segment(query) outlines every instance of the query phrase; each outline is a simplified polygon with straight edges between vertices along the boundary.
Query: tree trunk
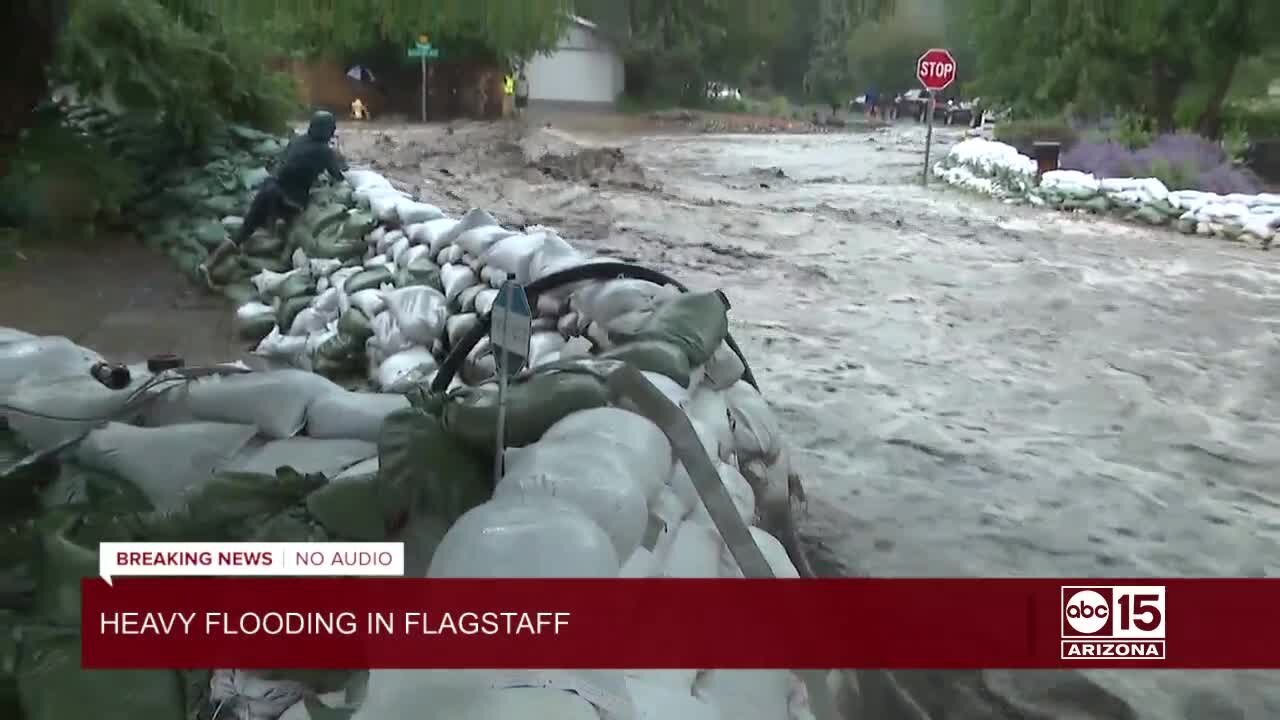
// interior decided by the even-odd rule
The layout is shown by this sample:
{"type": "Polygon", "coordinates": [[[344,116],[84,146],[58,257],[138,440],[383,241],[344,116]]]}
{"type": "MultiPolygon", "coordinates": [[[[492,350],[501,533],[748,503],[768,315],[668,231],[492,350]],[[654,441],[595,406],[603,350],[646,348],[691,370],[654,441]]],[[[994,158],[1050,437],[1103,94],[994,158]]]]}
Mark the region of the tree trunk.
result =
{"type": "Polygon", "coordinates": [[[1176,120],[1175,113],[1177,101],[1186,82],[1186,75],[1176,71],[1162,58],[1155,58],[1152,62],[1152,93],[1151,116],[1155,120],[1157,133],[1170,133],[1176,131],[1176,120]]]}
{"type": "Polygon", "coordinates": [[[48,94],[48,68],[54,57],[56,36],[67,19],[67,0],[8,0],[0,3],[0,46],[8,47],[10,57],[6,72],[0,80],[0,146],[0,177],[7,172],[7,159],[23,130],[30,126],[34,109],[48,94]]]}
{"type": "Polygon", "coordinates": [[[1226,58],[1224,65],[1216,80],[1206,105],[1196,121],[1196,131],[1203,136],[1210,138],[1218,138],[1222,131],[1222,110],[1240,60],[1240,52],[1232,52],[1229,58],[1226,58]]]}

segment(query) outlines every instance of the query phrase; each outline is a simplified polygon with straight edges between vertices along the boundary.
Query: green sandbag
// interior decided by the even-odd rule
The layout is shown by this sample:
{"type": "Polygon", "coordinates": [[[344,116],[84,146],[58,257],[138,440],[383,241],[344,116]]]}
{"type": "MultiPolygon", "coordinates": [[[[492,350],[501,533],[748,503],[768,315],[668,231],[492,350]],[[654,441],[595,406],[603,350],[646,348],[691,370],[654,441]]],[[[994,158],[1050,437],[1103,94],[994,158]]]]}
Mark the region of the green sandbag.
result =
{"type": "Polygon", "coordinates": [[[315,359],[324,361],[331,366],[339,370],[348,368],[357,359],[362,359],[365,340],[340,332],[321,344],[315,351],[315,359]]]}
{"type": "Polygon", "coordinates": [[[261,316],[242,321],[236,323],[237,336],[243,341],[256,343],[267,337],[276,326],[276,316],[265,311],[261,316]]]}
{"type": "Polygon", "coordinates": [[[1186,234],[1195,234],[1197,223],[1194,219],[1178,219],[1175,224],[1175,228],[1180,232],[1186,234]]]}
{"type": "Polygon", "coordinates": [[[363,342],[373,335],[370,319],[358,308],[352,307],[339,317],[337,329],[340,333],[363,342]]]}
{"type": "Polygon", "coordinates": [[[721,293],[713,291],[704,293],[686,293],[678,295],[657,306],[641,328],[631,336],[619,338],[624,342],[646,340],[654,340],[672,343],[686,354],[692,366],[702,365],[713,355],[728,333],[727,302],[721,293]]]}
{"type": "Polygon", "coordinates": [[[443,292],[443,288],[439,268],[427,258],[419,258],[397,272],[394,281],[396,288],[414,286],[428,286],[443,292]]]}
{"type": "Polygon", "coordinates": [[[224,195],[215,195],[205,199],[201,203],[201,208],[206,212],[219,218],[236,214],[244,209],[241,199],[238,196],[222,194],[224,195]]]}
{"type": "Polygon", "coordinates": [[[307,208],[296,221],[295,225],[313,234],[317,233],[324,229],[342,223],[347,217],[347,207],[336,203],[314,203],[307,208]]]}
{"type": "Polygon", "coordinates": [[[207,250],[211,251],[221,245],[228,237],[227,231],[218,220],[208,220],[199,223],[192,229],[192,236],[207,250]]]}
{"type": "Polygon", "coordinates": [[[244,279],[251,275],[252,271],[242,265],[236,256],[229,254],[223,256],[221,260],[210,269],[210,278],[217,284],[222,285],[244,279]]]}
{"type": "MultiPolygon", "coordinates": [[[[554,365],[508,385],[505,442],[507,447],[521,447],[536,442],[551,425],[572,412],[604,406],[608,401],[608,393],[603,379],[590,371],[559,368],[554,365]]],[[[444,427],[452,434],[475,449],[491,453],[495,450],[498,389],[495,383],[460,388],[446,398],[442,414],[444,427]]]]}
{"type": "Polygon", "coordinates": [[[642,340],[625,344],[597,356],[601,359],[610,359],[623,361],[642,371],[657,373],[672,379],[684,387],[690,385],[691,367],[689,359],[685,352],[672,343],[654,340],[642,340]]]}
{"type": "Polygon", "coordinates": [[[173,254],[173,257],[178,266],[179,270],[185,275],[191,278],[197,277],[197,269],[204,260],[204,256],[187,251],[180,251],[173,254]]]}
{"type": "Polygon", "coordinates": [[[1132,213],[1132,219],[1144,222],[1151,225],[1163,225],[1169,220],[1168,216],[1157,208],[1149,206],[1145,206],[1132,213]]]}
{"type": "Polygon", "coordinates": [[[270,177],[268,171],[262,167],[256,167],[254,168],[245,168],[240,171],[240,177],[241,185],[246,189],[251,190],[255,190],[270,177]]]}
{"type": "Polygon", "coordinates": [[[1112,205],[1106,196],[1100,195],[1092,199],[1081,203],[1080,208],[1095,214],[1102,214],[1107,212],[1112,205]]]}
{"type": "Polygon", "coordinates": [[[270,517],[256,524],[244,540],[248,542],[326,542],[334,539],[324,528],[311,517],[304,507],[293,507],[270,517]]]}
{"type": "Polygon", "coordinates": [[[274,295],[280,299],[285,300],[304,295],[313,295],[316,291],[316,280],[307,272],[298,272],[291,275],[276,288],[274,295]]]}
{"type": "Polygon", "coordinates": [[[251,274],[256,274],[264,270],[268,270],[274,272],[286,272],[293,268],[290,262],[279,257],[272,257],[245,255],[240,258],[241,264],[247,268],[251,274]]]}
{"type": "Polygon", "coordinates": [[[42,518],[35,531],[38,562],[34,611],[43,621],[66,625],[78,625],[80,621],[80,583],[84,577],[98,577],[98,552],[73,542],[66,534],[71,524],[67,518],[54,514],[42,518]]]}
{"type": "Polygon", "coordinates": [[[311,516],[337,539],[353,541],[381,541],[387,538],[388,523],[380,508],[378,492],[378,472],[331,480],[326,484],[306,497],[306,507],[311,516]]]}
{"type": "Polygon", "coordinates": [[[343,223],[343,237],[350,239],[362,239],[378,225],[377,219],[368,211],[350,211],[343,223]]]}
{"type": "Polygon", "coordinates": [[[385,267],[379,267],[366,270],[351,276],[346,282],[343,289],[349,296],[361,290],[372,288],[377,289],[383,284],[392,282],[393,278],[392,272],[385,267]]]}
{"type": "Polygon", "coordinates": [[[241,248],[244,253],[253,256],[266,256],[278,259],[285,247],[285,240],[277,234],[266,230],[257,230],[244,243],[241,248]]]}
{"type": "Polygon", "coordinates": [[[187,709],[187,687],[182,673],[169,670],[85,670],[81,668],[79,634],[49,629],[27,628],[24,632],[19,648],[17,681],[24,720],[141,720],[185,720],[187,709]]]}
{"type": "Polygon", "coordinates": [[[344,225],[332,225],[307,236],[299,245],[310,258],[337,258],[342,259],[360,256],[367,248],[366,242],[361,237],[347,238],[344,233],[344,225]]]}
{"type": "MultiPolygon", "coordinates": [[[[240,306],[251,301],[255,301],[258,297],[257,290],[250,284],[246,282],[236,282],[224,286],[222,290],[224,296],[228,298],[236,307],[240,306]]],[[[250,268],[254,275],[259,271],[250,268]]]]}
{"type": "Polygon", "coordinates": [[[287,333],[297,315],[304,309],[310,306],[315,297],[314,295],[300,295],[283,301],[277,311],[276,321],[282,332],[287,333]]]}
{"type": "MultiPolygon", "coordinates": [[[[378,507],[385,526],[394,528],[408,516],[427,514],[447,527],[468,510],[488,500],[492,493],[491,468],[486,458],[459,444],[438,418],[416,408],[407,408],[388,415],[384,421],[378,443],[379,468],[376,489],[378,507]]],[[[513,419],[508,428],[519,428],[518,421],[513,419]]]]}

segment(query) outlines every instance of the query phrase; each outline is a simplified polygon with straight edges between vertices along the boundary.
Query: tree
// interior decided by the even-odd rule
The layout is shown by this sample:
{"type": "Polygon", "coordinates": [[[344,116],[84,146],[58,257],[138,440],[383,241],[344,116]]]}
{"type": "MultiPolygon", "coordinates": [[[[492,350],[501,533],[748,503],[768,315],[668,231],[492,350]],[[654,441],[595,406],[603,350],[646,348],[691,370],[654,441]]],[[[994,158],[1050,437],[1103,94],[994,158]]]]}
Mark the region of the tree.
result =
{"type": "Polygon", "coordinates": [[[853,28],[853,21],[848,3],[843,0],[819,0],[819,21],[814,48],[805,82],[811,96],[828,105],[834,110],[847,103],[853,92],[853,68],[849,52],[849,41],[853,28]]]}

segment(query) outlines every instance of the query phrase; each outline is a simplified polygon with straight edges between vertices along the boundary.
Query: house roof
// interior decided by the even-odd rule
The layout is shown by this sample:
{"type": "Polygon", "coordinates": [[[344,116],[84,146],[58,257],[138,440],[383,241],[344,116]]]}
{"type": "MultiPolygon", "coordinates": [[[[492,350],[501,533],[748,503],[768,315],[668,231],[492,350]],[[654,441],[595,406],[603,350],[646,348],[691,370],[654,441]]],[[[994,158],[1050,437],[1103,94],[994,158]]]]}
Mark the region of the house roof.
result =
{"type": "Polygon", "coordinates": [[[578,15],[569,15],[570,21],[580,26],[594,30],[598,30],[597,24],[578,15]]]}

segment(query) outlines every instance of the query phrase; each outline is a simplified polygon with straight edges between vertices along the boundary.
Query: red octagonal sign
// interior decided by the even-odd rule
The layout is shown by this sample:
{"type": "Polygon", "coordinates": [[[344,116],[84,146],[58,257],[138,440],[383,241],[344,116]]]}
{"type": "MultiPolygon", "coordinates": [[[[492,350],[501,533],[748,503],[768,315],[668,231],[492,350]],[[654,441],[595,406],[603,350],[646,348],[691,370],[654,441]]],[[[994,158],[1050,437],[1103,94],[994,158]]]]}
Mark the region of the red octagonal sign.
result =
{"type": "Polygon", "coordinates": [[[926,90],[939,91],[945,89],[953,83],[956,75],[956,63],[949,50],[938,48],[927,50],[917,61],[917,77],[926,90]]]}

